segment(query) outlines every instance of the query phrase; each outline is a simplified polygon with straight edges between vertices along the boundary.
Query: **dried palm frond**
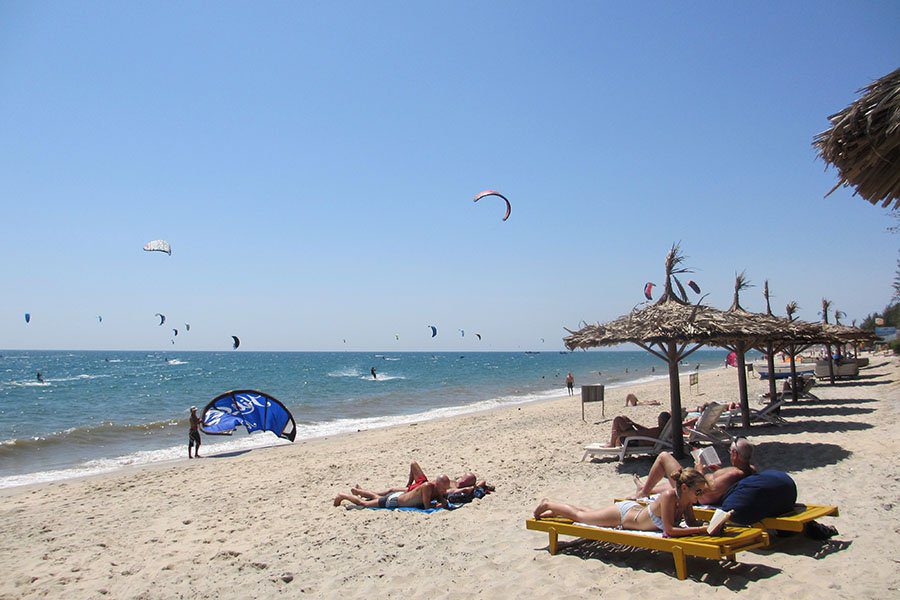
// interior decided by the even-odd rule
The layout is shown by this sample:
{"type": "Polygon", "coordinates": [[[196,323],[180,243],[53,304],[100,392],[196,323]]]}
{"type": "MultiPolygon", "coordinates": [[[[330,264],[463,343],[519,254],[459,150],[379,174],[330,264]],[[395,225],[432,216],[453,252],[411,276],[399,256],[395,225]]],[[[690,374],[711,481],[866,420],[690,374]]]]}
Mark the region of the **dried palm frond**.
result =
{"type": "Polygon", "coordinates": [[[839,112],[830,116],[831,128],[815,136],[813,144],[821,158],[839,170],[839,181],[826,196],[842,186],[851,186],[855,188],[854,195],[858,194],[874,205],[881,203],[884,208],[893,204],[893,209],[900,207],[900,67],[859,91],[862,95],[854,102],[839,112]]]}

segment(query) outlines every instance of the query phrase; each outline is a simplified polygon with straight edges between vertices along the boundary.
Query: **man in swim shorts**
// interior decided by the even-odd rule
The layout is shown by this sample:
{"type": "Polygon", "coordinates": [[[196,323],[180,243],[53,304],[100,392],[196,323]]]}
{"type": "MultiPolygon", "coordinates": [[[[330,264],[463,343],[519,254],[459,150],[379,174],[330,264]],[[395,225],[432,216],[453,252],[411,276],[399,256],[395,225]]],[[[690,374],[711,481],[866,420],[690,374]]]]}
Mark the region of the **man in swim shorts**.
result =
{"type": "MultiPolygon", "coordinates": [[[[379,492],[369,491],[362,489],[358,485],[350,489],[354,495],[369,499],[388,495],[394,492],[399,492],[412,491],[430,480],[417,462],[413,461],[410,465],[407,483],[405,487],[391,487],[379,492]]],[[[477,481],[477,476],[472,472],[468,472],[461,475],[454,480],[450,482],[449,489],[459,489],[476,486],[477,481]]]]}
{"type": "Polygon", "coordinates": [[[396,491],[373,498],[360,498],[353,494],[343,493],[336,495],[333,501],[334,506],[339,506],[345,500],[357,506],[372,508],[396,508],[403,507],[432,508],[432,501],[436,502],[438,506],[446,506],[446,495],[450,482],[446,476],[441,476],[434,483],[426,481],[411,491],[396,491]]]}
{"type": "Polygon", "coordinates": [[[196,444],[196,448],[194,455],[198,458],[200,458],[199,450],[201,443],[201,439],[199,431],[200,420],[196,412],[196,405],[191,407],[188,453],[189,459],[193,458],[192,453],[192,449],[196,444]]]}

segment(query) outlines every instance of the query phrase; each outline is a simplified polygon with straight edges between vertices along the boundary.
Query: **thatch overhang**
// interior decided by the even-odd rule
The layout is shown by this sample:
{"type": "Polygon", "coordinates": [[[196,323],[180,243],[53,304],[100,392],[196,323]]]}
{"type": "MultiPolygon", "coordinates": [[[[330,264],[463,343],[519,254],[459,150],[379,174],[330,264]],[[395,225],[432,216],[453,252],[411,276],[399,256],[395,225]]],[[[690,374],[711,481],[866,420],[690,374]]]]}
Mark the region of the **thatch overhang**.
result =
{"type": "Polygon", "coordinates": [[[813,144],[821,158],[838,169],[840,178],[837,184],[826,196],[841,186],[854,186],[855,192],[874,205],[881,203],[884,208],[893,204],[893,209],[900,207],[900,67],[858,92],[863,93],[857,100],[841,111],[828,117],[832,124],[831,128],[815,136],[813,144]]]}

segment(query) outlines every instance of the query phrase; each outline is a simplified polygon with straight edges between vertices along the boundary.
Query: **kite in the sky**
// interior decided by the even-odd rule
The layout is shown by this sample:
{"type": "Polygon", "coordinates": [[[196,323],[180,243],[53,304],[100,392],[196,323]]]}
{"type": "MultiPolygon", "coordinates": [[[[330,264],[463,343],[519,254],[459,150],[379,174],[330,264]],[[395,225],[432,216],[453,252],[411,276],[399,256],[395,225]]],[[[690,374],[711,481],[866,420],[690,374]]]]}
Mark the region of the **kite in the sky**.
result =
{"type": "Polygon", "coordinates": [[[26,324],[29,323],[30,323],[31,318],[31,314],[30,313],[26,313],[25,312],[24,317],[26,324]]]}
{"type": "Polygon", "coordinates": [[[692,280],[688,280],[688,285],[695,293],[699,294],[701,293],[701,289],[697,283],[692,280]]]}
{"type": "Polygon", "coordinates": [[[398,341],[399,341],[399,334],[395,334],[395,340],[398,341]]]}
{"type": "Polygon", "coordinates": [[[178,329],[173,328],[172,331],[174,332],[174,336],[172,337],[177,337],[178,335],[178,329]]]}
{"type": "Polygon", "coordinates": [[[190,330],[190,324],[186,323],[185,324],[185,330],[189,332],[190,330]]]}
{"type": "Polygon", "coordinates": [[[232,335],[233,343],[233,349],[237,349],[240,345],[240,339],[236,336],[232,335]]]}
{"type": "Polygon", "coordinates": [[[482,198],[489,196],[495,196],[501,198],[506,204],[506,211],[505,215],[502,220],[505,221],[509,218],[511,211],[511,205],[508,199],[500,193],[496,191],[492,190],[485,190],[476,195],[474,199],[474,203],[478,201],[482,198]]]}
{"type": "Polygon", "coordinates": [[[479,341],[483,338],[482,337],[480,333],[477,333],[475,334],[479,341]]]}
{"type": "Polygon", "coordinates": [[[157,313],[154,315],[160,318],[160,321],[158,325],[161,326],[165,323],[166,317],[160,313],[157,313]]]}
{"type": "Polygon", "coordinates": [[[143,250],[149,252],[153,252],[153,251],[166,253],[171,256],[172,252],[170,244],[164,240],[154,240],[147,243],[143,246],[143,250]]]}
{"type": "Polygon", "coordinates": [[[98,315],[97,314],[98,323],[102,323],[102,316],[98,315]]]}
{"type": "Polygon", "coordinates": [[[463,329],[460,329],[461,337],[464,337],[465,335],[465,333],[463,329]]]}
{"type": "Polygon", "coordinates": [[[650,282],[649,282],[645,284],[644,291],[645,298],[648,300],[652,300],[652,289],[655,285],[654,283],[650,282]]]}
{"type": "Polygon", "coordinates": [[[216,397],[205,406],[201,414],[201,428],[204,433],[212,435],[231,435],[242,424],[250,434],[256,431],[270,431],[283,438],[293,442],[296,435],[296,426],[290,411],[279,401],[268,394],[254,390],[238,390],[224,393],[216,397]]]}
{"type": "Polygon", "coordinates": [[[429,327],[431,330],[431,336],[432,338],[436,336],[437,334],[437,330],[436,326],[430,325],[426,326],[429,327]]]}
{"type": "Polygon", "coordinates": [[[542,344],[543,342],[544,344],[545,340],[544,338],[540,338],[542,344]]]}

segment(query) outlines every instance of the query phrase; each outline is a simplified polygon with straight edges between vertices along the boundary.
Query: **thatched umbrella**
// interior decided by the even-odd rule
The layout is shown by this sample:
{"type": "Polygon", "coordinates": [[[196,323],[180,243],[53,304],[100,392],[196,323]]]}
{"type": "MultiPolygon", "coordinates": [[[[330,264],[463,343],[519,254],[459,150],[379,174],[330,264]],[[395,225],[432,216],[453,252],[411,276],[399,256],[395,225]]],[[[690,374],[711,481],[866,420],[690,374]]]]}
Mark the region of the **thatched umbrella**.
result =
{"type": "MultiPolygon", "coordinates": [[[[748,325],[723,311],[702,305],[689,303],[684,289],[675,275],[691,271],[681,265],[685,258],[681,255],[679,245],[674,244],[667,256],[664,294],[656,303],[640,308],[636,307],[632,312],[605,324],[588,325],[577,331],[566,330],[571,334],[563,339],[568,349],[609,346],[632,342],[667,363],[669,375],[671,409],[672,419],[680,419],[682,414],[679,375],[679,362],[707,343],[751,335],[754,331],[743,331],[748,325]],[[675,293],[673,282],[679,293],[675,293]]],[[[682,427],[672,427],[672,443],[674,455],[679,459],[684,456],[682,427]]]]}
{"type": "Polygon", "coordinates": [[[884,208],[893,204],[894,209],[900,208],[900,67],[859,91],[863,95],[845,109],[829,117],[832,124],[831,128],[817,135],[813,144],[817,149],[820,157],[837,168],[840,175],[840,181],[826,196],[842,185],[855,187],[857,193],[874,205],[880,202],[884,208]]]}

